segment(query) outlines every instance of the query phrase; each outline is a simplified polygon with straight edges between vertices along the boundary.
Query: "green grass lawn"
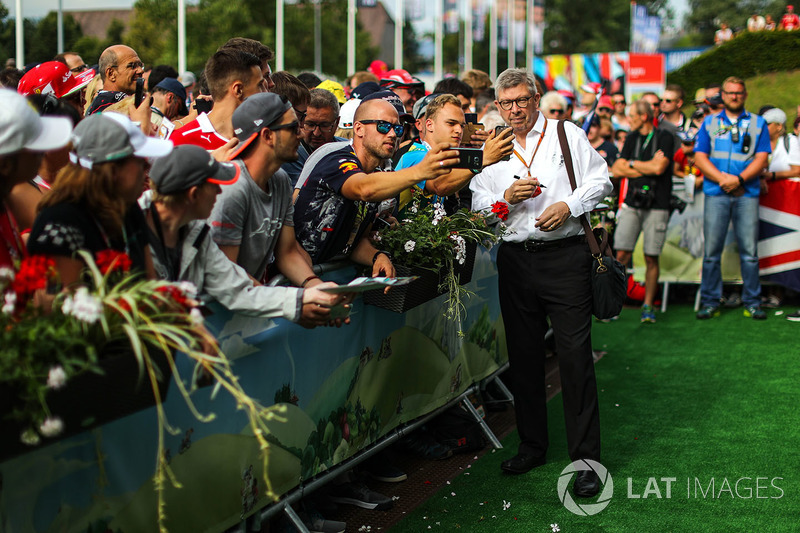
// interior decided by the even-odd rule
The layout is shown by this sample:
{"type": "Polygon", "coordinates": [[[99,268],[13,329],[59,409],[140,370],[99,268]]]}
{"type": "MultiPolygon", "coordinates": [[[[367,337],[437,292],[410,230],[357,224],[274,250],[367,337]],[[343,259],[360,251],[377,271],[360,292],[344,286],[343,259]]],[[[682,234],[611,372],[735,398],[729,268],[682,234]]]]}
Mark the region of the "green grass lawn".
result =
{"type": "MultiPolygon", "coordinates": [[[[787,532],[800,530],[800,466],[798,416],[800,401],[800,349],[797,342],[800,326],[772,313],[765,323],[743,318],[741,309],[726,310],[719,319],[697,321],[689,305],[673,305],[666,314],[658,313],[658,324],[640,325],[638,310],[626,310],[618,322],[594,326],[593,345],[608,353],[597,363],[604,464],[613,480],[613,495],[605,509],[592,516],[577,516],[563,507],[557,491],[558,476],[568,464],[560,395],[549,403],[551,445],[546,465],[522,476],[502,475],[499,463],[514,454],[519,440],[516,431],[504,440],[505,449],[484,456],[394,528],[395,533],[434,530],[480,532],[549,532],[556,523],[561,532],[619,531],[624,532],[787,532]]],[[[595,498],[577,503],[595,503],[595,498]]]]}

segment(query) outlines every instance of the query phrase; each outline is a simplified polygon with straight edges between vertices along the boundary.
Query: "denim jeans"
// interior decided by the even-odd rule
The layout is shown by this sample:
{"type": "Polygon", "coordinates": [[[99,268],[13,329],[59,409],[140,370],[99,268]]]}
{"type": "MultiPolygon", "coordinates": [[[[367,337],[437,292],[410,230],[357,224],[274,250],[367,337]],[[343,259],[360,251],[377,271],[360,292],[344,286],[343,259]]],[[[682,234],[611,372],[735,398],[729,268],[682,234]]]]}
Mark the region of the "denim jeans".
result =
{"type": "Polygon", "coordinates": [[[705,245],[702,269],[701,292],[701,306],[718,306],[722,295],[721,257],[730,222],[733,222],[735,236],[737,241],[740,256],[741,274],[743,282],[742,300],[745,306],[760,305],[761,290],[759,275],[759,264],[757,254],[759,197],[721,195],[719,196],[706,196],[704,206],[704,235],[705,245]]]}

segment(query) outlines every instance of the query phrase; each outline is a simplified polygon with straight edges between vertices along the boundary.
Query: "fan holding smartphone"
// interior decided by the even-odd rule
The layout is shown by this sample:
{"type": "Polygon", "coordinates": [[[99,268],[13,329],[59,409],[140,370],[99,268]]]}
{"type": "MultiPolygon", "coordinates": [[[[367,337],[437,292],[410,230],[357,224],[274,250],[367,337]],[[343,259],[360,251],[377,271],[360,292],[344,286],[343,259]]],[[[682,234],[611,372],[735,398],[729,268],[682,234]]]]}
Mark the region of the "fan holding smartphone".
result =
{"type": "MultiPolygon", "coordinates": [[[[510,131],[501,134],[491,133],[483,148],[460,147],[466,130],[472,128],[468,125],[458,97],[450,94],[441,94],[428,105],[420,133],[421,142],[413,144],[407,153],[402,156],[396,168],[401,169],[416,166],[432,147],[444,143],[449,144],[459,151],[459,162],[451,172],[434,180],[424,180],[416,185],[427,195],[446,196],[452,195],[466,186],[474,175],[480,173],[483,168],[499,161],[512,153],[512,136],[510,131]]],[[[399,204],[401,209],[411,200],[412,190],[401,192],[399,204]]]]}

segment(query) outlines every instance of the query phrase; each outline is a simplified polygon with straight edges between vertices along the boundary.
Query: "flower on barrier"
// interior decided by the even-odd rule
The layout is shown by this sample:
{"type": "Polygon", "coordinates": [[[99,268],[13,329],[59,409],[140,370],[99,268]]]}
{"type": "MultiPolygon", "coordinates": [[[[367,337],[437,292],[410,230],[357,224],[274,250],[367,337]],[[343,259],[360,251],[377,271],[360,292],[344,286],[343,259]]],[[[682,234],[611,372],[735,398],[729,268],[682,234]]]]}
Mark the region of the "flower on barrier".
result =
{"type": "Polygon", "coordinates": [[[504,221],[508,220],[509,210],[507,202],[498,201],[491,205],[491,212],[496,215],[499,220],[504,221]]]}
{"type": "Polygon", "coordinates": [[[179,353],[195,361],[194,375],[204,374],[234,397],[236,403],[247,415],[262,456],[266,497],[278,500],[267,475],[269,421],[282,419],[280,407],[264,407],[245,393],[215,339],[206,329],[196,300],[198,291],[194,284],[141,279],[129,274],[130,257],[118,252],[98,254],[97,263],[88,252],[78,252],[86,266],[82,279],[89,285],[59,292],[55,263],[51,258],[36,256],[23,259],[16,274],[12,269],[0,269],[0,294],[3,304],[0,316],[0,383],[17,391],[13,412],[0,412],[0,416],[15,419],[23,424],[19,437],[23,444],[35,446],[70,430],[61,418],[51,413],[48,403],[48,393],[70,386],[70,380],[77,375],[88,372],[102,373],[98,364],[107,345],[128,344],[131,352],[123,357],[134,357],[155,398],[158,430],[157,462],[154,481],[157,498],[159,531],[166,532],[164,490],[167,481],[176,487],[180,486],[165,457],[165,432],[176,434],[181,430],[168,424],[157,382],[164,377],[149,352],[163,352],[174,378],[169,385],[177,388],[195,417],[201,421],[210,421],[215,415],[199,413],[190,395],[195,386],[193,380],[179,376],[174,357],[179,353]]]}

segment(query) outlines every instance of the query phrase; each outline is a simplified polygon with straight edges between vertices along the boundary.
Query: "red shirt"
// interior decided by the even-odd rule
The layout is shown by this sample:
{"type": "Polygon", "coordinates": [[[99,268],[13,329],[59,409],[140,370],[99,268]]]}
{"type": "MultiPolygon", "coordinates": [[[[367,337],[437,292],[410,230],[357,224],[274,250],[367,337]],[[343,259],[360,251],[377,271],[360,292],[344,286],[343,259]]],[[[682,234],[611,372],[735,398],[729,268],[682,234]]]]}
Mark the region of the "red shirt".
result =
{"type": "Polygon", "coordinates": [[[787,13],[783,15],[781,20],[781,24],[784,30],[794,30],[800,27],[800,18],[797,14],[793,13],[787,13]]]}
{"type": "Polygon", "coordinates": [[[26,256],[26,251],[21,239],[14,217],[4,204],[0,204],[0,267],[10,268],[16,270],[17,262],[26,256]]]}
{"type": "Polygon", "coordinates": [[[194,120],[188,123],[183,127],[173,132],[169,138],[175,146],[190,144],[199,146],[209,151],[212,151],[226,144],[229,140],[221,135],[215,130],[206,113],[202,113],[194,120]]]}

